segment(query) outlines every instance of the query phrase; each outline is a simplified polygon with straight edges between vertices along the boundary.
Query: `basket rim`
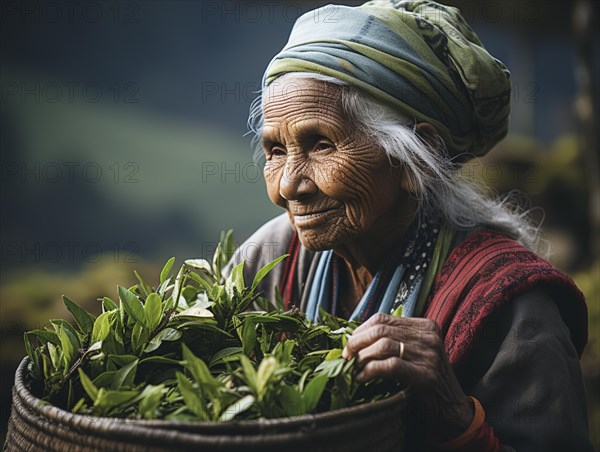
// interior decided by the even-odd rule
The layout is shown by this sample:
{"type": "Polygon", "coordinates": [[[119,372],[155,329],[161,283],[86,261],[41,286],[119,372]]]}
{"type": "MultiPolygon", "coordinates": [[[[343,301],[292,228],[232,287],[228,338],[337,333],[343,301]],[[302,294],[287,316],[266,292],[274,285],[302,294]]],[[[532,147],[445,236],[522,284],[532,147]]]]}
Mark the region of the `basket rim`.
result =
{"type": "Polygon", "coordinates": [[[365,416],[372,413],[390,409],[400,404],[408,399],[408,390],[404,389],[389,397],[377,401],[320,413],[268,419],[262,418],[255,420],[235,420],[226,422],[210,421],[182,421],[162,419],[153,420],[95,416],[76,414],[43,401],[32,393],[28,388],[27,367],[29,363],[29,357],[25,356],[20,363],[15,373],[14,385],[13,389],[23,404],[33,411],[48,419],[72,422],[77,424],[79,428],[95,430],[103,425],[112,424],[122,424],[130,427],[176,429],[182,431],[194,431],[200,433],[210,430],[214,435],[234,428],[238,431],[262,431],[266,428],[273,427],[297,428],[335,421],[340,422],[358,415],[365,416]]]}

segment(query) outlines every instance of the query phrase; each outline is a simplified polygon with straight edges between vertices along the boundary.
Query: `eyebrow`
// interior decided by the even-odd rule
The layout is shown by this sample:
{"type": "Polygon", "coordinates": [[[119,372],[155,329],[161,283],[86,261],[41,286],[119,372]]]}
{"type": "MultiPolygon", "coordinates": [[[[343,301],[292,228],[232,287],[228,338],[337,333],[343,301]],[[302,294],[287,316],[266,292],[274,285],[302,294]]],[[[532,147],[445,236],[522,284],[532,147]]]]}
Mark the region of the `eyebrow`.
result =
{"type": "Polygon", "coordinates": [[[264,127],[261,132],[261,142],[264,147],[271,144],[277,143],[281,140],[277,139],[279,138],[279,129],[271,126],[267,132],[266,133],[264,127]]]}
{"type": "MultiPolygon", "coordinates": [[[[295,130],[295,134],[301,136],[325,136],[330,135],[330,133],[326,133],[323,127],[324,121],[322,120],[312,119],[303,119],[294,123],[293,129],[295,130]]],[[[266,132],[264,127],[261,133],[261,139],[263,143],[271,143],[281,141],[279,140],[280,132],[280,128],[272,125],[267,128],[266,132]]]]}

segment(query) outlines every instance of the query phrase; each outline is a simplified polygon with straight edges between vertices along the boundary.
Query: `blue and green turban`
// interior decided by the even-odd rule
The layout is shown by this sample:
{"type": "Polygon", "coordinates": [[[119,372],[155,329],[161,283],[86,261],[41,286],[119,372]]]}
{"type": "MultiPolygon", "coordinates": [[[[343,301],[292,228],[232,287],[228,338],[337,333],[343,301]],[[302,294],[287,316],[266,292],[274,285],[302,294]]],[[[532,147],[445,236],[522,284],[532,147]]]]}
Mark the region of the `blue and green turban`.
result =
{"type": "Polygon", "coordinates": [[[358,7],[329,5],[304,14],[296,21],[287,44],[271,61],[263,77],[263,88],[283,74],[298,72],[316,73],[337,78],[371,95],[418,122],[427,122],[433,125],[443,138],[451,156],[457,161],[484,154],[507,134],[510,105],[510,73],[504,65],[487,52],[458,9],[427,0],[407,1],[375,0],[358,7]]]}

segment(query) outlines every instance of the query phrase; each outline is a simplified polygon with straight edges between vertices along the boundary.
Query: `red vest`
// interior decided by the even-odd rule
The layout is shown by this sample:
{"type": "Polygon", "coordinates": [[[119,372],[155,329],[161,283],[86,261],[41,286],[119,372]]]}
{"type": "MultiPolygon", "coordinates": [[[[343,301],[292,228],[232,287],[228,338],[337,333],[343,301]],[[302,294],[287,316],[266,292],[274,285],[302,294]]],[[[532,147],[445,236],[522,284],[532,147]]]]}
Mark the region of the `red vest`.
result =
{"type": "MultiPolygon", "coordinates": [[[[456,368],[460,366],[485,327],[487,319],[518,295],[534,288],[541,288],[548,291],[557,305],[563,320],[570,330],[571,339],[580,357],[587,342],[587,308],[583,295],[568,276],[553,267],[546,261],[502,233],[491,230],[477,231],[460,243],[452,250],[435,278],[424,317],[434,319],[438,324],[445,339],[445,348],[451,364],[456,368]]],[[[300,244],[295,233],[288,249],[289,255],[280,285],[283,297],[288,304],[291,299],[300,244]]]]}
{"type": "Polygon", "coordinates": [[[548,291],[557,305],[562,318],[570,330],[571,339],[580,357],[587,342],[587,308],[583,295],[568,276],[553,267],[534,253],[503,234],[490,230],[482,230],[471,235],[452,250],[435,279],[425,317],[433,319],[439,324],[445,338],[445,347],[452,365],[459,366],[480,334],[488,318],[519,294],[534,288],[541,288],[548,291]]]}

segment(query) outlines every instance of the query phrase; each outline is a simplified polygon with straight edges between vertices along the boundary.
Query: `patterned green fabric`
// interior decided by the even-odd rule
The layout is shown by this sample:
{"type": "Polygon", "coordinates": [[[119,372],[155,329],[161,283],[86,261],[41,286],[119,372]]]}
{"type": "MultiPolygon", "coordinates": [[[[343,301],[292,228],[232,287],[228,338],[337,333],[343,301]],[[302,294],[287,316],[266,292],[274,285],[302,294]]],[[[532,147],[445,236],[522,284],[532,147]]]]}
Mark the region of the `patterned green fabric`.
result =
{"type": "Polygon", "coordinates": [[[293,72],[308,72],[332,76],[353,85],[419,122],[428,122],[434,125],[445,141],[451,156],[457,161],[463,161],[475,155],[483,155],[507,134],[510,105],[510,73],[502,63],[490,55],[456,8],[445,6],[429,0],[407,1],[375,0],[358,7],[328,5],[305,14],[296,21],[288,42],[281,52],[272,59],[263,77],[263,87],[269,86],[278,76],[293,72]]]}

